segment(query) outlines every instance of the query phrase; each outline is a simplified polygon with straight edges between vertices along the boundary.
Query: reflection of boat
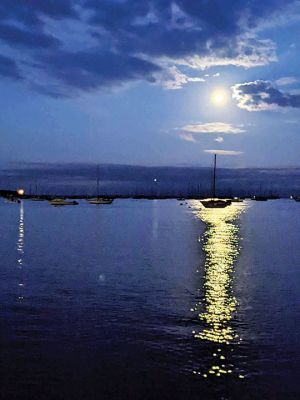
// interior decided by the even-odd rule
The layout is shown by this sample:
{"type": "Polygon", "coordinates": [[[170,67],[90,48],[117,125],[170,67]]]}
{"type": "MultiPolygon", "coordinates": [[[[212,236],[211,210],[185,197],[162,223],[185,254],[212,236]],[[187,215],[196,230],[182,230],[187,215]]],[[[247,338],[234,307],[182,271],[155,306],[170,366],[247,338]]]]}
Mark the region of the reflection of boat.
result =
{"type": "Polygon", "coordinates": [[[231,204],[231,200],[220,199],[216,198],[216,153],[214,156],[214,165],[213,184],[213,189],[212,198],[210,199],[203,200],[201,201],[202,205],[206,208],[224,208],[231,204]]]}
{"type": "Polygon", "coordinates": [[[100,197],[99,192],[99,181],[100,183],[99,176],[99,167],[97,167],[97,197],[88,200],[89,204],[99,205],[102,204],[111,204],[113,201],[114,200],[108,197],[100,197]]]}
{"type": "Polygon", "coordinates": [[[56,199],[49,200],[49,204],[50,204],[54,206],[64,206],[73,205],[77,205],[80,204],[76,201],[69,201],[64,199],[58,198],[54,198],[56,199]]]}

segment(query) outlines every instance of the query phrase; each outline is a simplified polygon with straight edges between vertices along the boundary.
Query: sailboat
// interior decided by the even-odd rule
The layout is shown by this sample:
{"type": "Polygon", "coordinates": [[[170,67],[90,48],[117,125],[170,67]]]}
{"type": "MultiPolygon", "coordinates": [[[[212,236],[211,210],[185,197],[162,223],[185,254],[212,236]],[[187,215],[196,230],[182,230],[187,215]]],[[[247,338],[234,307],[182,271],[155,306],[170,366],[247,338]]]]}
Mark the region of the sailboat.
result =
{"type": "Polygon", "coordinates": [[[213,181],[212,198],[210,199],[203,200],[201,201],[202,205],[206,208],[223,208],[231,204],[231,201],[229,200],[225,200],[216,198],[216,160],[217,156],[218,155],[214,154],[214,166],[213,181]]]}
{"type": "Polygon", "coordinates": [[[63,198],[55,198],[50,200],[49,199],[49,204],[54,206],[57,207],[63,206],[78,205],[79,203],[77,201],[73,200],[74,201],[69,201],[63,198]]]}
{"type": "Polygon", "coordinates": [[[99,192],[100,179],[99,178],[99,165],[97,168],[97,196],[96,198],[92,198],[88,200],[89,204],[99,205],[102,204],[111,204],[113,201],[113,199],[106,197],[100,197],[99,192]]]}

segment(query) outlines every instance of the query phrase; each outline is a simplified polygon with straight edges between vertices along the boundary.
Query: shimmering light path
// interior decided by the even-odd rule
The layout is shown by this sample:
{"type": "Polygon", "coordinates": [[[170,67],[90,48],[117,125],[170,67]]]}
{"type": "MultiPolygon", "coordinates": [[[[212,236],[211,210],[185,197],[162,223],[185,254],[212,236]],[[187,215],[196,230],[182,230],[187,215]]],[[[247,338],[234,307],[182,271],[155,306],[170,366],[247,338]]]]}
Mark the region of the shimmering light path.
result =
{"type": "MultiPolygon", "coordinates": [[[[198,301],[194,309],[197,314],[198,318],[204,322],[204,328],[197,332],[193,332],[196,339],[212,342],[219,345],[213,352],[214,361],[210,367],[202,375],[207,378],[207,373],[212,375],[219,376],[222,374],[233,373],[233,365],[229,364],[225,361],[226,357],[223,353],[229,350],[225,348],[241,340],[232,325],[232,320],[237,307],[237,301],[234,295],[232,287],[234,263],[239,253],[240,248],[239,227],[237,223],[239,216],[246,208],[244,204],[237,203],[225,208],[208,209],[203,207],[197,202],[192,203],[196,216],[200,218],[206,225],[206,230],[202,238],[203,244],[203,250],[205,254],[203,299],[198,301]],[[223,349],[219,346],[223,344],[223,349]]],[[[238,372],[238,377],[242,378],[245,376],[238,372]]],[[[232,347],[229,351],[234,351],[232,347]]]]}

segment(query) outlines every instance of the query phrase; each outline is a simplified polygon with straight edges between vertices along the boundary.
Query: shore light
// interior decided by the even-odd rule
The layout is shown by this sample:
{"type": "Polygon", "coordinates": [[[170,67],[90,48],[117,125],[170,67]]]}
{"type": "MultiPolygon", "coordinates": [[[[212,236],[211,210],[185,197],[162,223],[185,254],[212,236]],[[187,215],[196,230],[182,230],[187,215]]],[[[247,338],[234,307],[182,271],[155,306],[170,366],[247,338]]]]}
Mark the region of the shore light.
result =
{"type": "Polygon", "coordinates": [[[18,195],[23,196],[25,193],[24,189],[18,189],[17,192],[18,195]]]}

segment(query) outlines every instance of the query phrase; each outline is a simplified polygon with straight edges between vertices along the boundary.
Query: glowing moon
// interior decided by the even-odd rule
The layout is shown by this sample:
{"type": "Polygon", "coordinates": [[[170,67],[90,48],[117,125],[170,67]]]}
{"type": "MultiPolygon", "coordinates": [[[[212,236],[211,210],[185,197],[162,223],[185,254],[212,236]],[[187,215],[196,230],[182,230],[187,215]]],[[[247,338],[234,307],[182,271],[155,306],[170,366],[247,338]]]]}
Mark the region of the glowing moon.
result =
{"type": "Polygon", "coordinates": [[[211,100],[214,105],[221,106],[225,104],[227,99],[227,97],[225,91],[221,90],[216,90],[212,93],[211,98],[211,100]]]}

